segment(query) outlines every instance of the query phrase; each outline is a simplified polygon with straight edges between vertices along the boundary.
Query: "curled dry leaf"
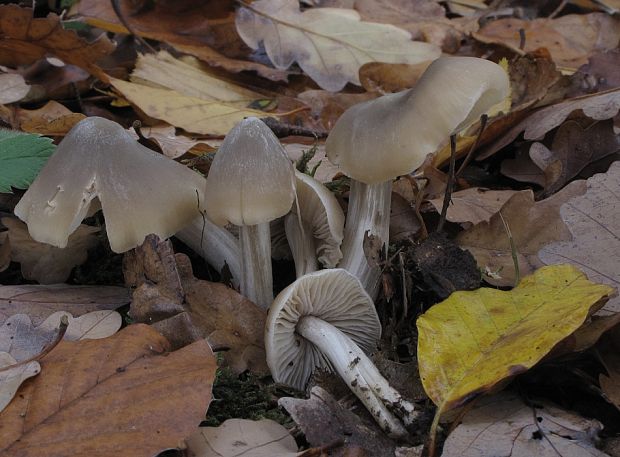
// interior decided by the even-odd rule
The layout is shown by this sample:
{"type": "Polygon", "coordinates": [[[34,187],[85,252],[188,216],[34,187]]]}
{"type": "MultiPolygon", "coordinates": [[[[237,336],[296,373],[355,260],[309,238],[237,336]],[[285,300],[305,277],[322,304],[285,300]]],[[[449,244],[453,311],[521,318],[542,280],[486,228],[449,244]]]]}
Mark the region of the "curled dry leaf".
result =
{"type": "Polygon", "coordinates": [[[209,145],[205,140],[196,140],[181,134],[177,135],[175,127],[168,125],[159,125],[157,126],[140,128],[140,134],[149,139],[155,141],[165,156],[175,159],[189,152],[193,154],[199,155],[216,150],[216,148],[209,145]]]}
{"type": "Polygon", "coordinates": [[[78,122],[86,117],[84,114],[72,112],[63,105],[53,100],[46,103],[43,107],[37,109],[31,110],[20,108],[15,109],[11,116],[15,121],[20,130],[31,133],[52,136],[63,136],[78,122]]]}
{"type": "Polygon", "coordinates": [[[263,41],[268,57],[278,69],[286,69],[295,61],[321,88],[331,91],[339,91],[349,82],[360,85],[358,72],[361,65],[368,62],[379,61],[394,63],[417,63],[436,59],[440,54],[440,48],[427,43],[411,41],[410,33],[391,25],[360,21],[360,15],[354,10],[331,8],[313,8],[300,13],[297,0],[259,0],[243,7],[237,13],[236,23],[238,33],[251,48],[257,49],[263,41]]]}
{"type": "Polygon", "coordinates": [[[68,279],[73,268],[85,262],[88,255],[88,250],[94,247],[99,241],[97,235],[101,228],[81,225],[69,237],[67,247],[61,249],[48,244],[35,241],[30,237],[26,224],[15,218],[6,217],[1,219],[2,224],[8,228],[8,237],[10,242],[11,256],[12,260],[21,264],[21,270],[24,278],[37,281],[42,284],[62,283],[68,279]]]}
{"type": "Polygon", "coordinates": [[[186,439],[188,457],[233,457],[242,455],[250,457],[294,457],[303,454],[298,452],[295,440],[285,428],[276,422],[268,419],[263,419],[259,421],[254,421],[242,419],[229,419],[217,427],[203,427],[186,439]]]}
{"type": "MultiPolygon", "coordinates": [[[[571,198],[584,193],[586,188],[585,181],[574,181],[554,195],[544,200],[535,203],[532,191],[518,192],[507,201],[500,211],[510,230],[515,247],[521,276],[529,274],[539,267],[544,265],[538,257],[538,251],[546,244],[553,241],[570,239],[571,234],[560,217],[560,206],[571,198]]],[[[496,214],[487,222],[482,222],[459,234],[456,239],[458,244],[472,253],[480,267],[492,275],[484,278],[487,282],[497,286],[514,286],[516,276],[514,266],[510,241],[500,214],[496,214]]]]}
{"type": "Polygon", "coordinates": [[[30,86],[25,82],[24,78],[20,74],[10,73],[0,73],[0,104],[7,104],[16,102],[22,100],[27,95],[30,90],[30,86]]]}
{"type": "Polygon", "coordinates": [[[553,60],[559,67],[572,72],[587,62],[589,56],[596,51],[616,48],[620,37],[620,21],[616,18],[600,13],[578,15],[572,14],[553,19],[543,18],[531,20],[525,20],[514,18],[499,19],[494,21],[490,21],[477,32],[473,34],[474,38],[484,43],[501,44],[520,54],[534,51],[539,48],[546,48],[550,53],[553,60]],[[524,29],[525,37],[525,48],[520,49],[520,29],[524,29]],[[579,29],[579,33],[574,32],[579,29]]]}
{"type": "Polygon", "coordinates": [[[514,394],[503,393],[481,400],[464,417],[462,421],[448,437],[444,445],[442,457],[492,457],[502,455],[509,455],[513,457],[556,457],[560,455],[564,457],[609,457],[596,448],[597,435],[604,428],[598,421],[583,418],[573,413],[559,409],[551,404],[536,402],[536,407],[527,405],[514,394]]]}
{"type": "Polygon", "coordinates": [[[47,457],[76,456],[106,457],[112,455],[125,455],[150,457],[163,450],[176,447],[180,441],[193,431],[203,418],[210,400],[211,387],[216,368],[215,358],[206,342],[200,341],[174,352],[166,353],[167,341],[153,329],[144,325],[131,325],[110,338],[73,342],[63,341],[40,361],[44,368],[40,374],[22,387],[19,393],[0,415],[0,450],[5,457],[38,457],[44,451],[47,457]]]}
{"type": "Polygon", "coordinates": [[[65,62],[83,68],[103,81],[108,81],[107,77],[96,64],[97,60],[112,52],[116,46],[103,33],[96,41],[90,43],[78,36],[75,31],[64,29],[59,18],[56,14],[50,14],[45,18],[33,18],[33,9],[20,7],[14,4],[9,5],[0,5],[0,35],[4,38],[0,43],[0,64],[14,67],[22,65],[28,65],[48,55],[53,55],[65,62]]]}
{"type": "Polygon", "coordinates": [[[364,64],[359,71],[360,84],[369,92],[376,92],[383,94],[397,92],[413,87],[431,62],[429,61],[416,64],[394,64],[379,62],[372,62],[364,64]]]}
{"type": "Polygon", "coordinates": [[[46,286],[32,285],[0,286],[0,320],[4,321],[14,314],[21,313],[27,314],[35,326],[39,325],[49,316],[58,311],[65,311],[76,317],[96,310],[113,310],[129,303],[130,299],[128,291],[125,287],[105,286],[82,286],[60,284],[46,286]]]}
{"type": "Polygon", "coordinates": [[[438,407],[437,415],[464,405],[477,396],[488,391],[505,379],[528,370],[542,359],[554,346],[581,326],[592,309],[614,292],[610,286],[590,282],[581,272],[571,265],[555,265],[539,269],[533,275],[526,277],[511,291],[482,288],[474,291],[456,292],[418,318],[418,358],[421,378],[426,392],[438,407]]]}
{"type": "MultiPolygon", "coordinates": [[[[587,192],[583,195],[572,198],[562,205],[560,209],[561,217],[572,235],[572,239],[548,244],[542,247],[539,252],[539,257],[544,264],[571,263],[582,269],[591,280],[611,285],[616,288],[620,287],[620,270],[617,263],[620,258],[620,162],[614,162],[606,174],[598,174],[587,180],[587,192]]],[[[620,312],[620,297],[616,297],[608,302],[601,312],[609,314],[620,312]]]]}

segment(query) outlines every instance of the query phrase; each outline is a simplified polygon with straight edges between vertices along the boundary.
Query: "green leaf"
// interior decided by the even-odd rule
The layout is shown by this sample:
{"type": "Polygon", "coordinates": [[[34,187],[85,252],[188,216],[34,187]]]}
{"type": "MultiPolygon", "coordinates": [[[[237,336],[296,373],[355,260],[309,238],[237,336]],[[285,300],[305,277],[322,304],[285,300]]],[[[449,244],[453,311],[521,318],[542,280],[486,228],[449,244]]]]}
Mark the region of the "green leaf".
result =
{"type": "Polygon", "coordinates": [[[33,134],[28,134],[16,131],[0,129],[0,192],[11,193],[11,187],[22,189],[27,189],[56,148],[51,139],[33,134]]]}

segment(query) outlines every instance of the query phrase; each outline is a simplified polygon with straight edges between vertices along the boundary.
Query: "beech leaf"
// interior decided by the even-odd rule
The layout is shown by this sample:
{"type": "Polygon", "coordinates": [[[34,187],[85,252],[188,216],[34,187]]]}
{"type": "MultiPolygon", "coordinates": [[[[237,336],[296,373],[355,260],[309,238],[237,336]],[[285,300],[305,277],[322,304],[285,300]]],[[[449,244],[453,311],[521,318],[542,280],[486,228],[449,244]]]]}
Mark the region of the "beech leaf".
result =
{"type": "Polygon", "coordinates": [[[363,64],[376,61],[413,64],[438,58],[441,50],[433,44],[412,41],[410,33],[392,25],[360,21],[360,14],[354,10],[335,8],[313,8],[300,13],[298,0],[260,0],[239,9],[236,19],[237,31],[248,46],[256,50],[263,41],[268,56],[277,69],[287,69],[295,60],[305,73],[324,89],[335,92],[340,90],[349,82],[360,85],[358,71],[363,64]]]}
{"type": "MultiPolygon", "coordinates": [[[[540,259],[546,264],[564,263],[568,262],[577,266],[585,272],[592,281],[608,284],[616,288],[620,287],[620,269],[617,264],[620,257],[620,162],[613,162],[607,173],[598,174],[587,180],[587,190],[584,195],[572,198],[561,206],[560,215],[573,236],[572,240],[555,242],[544,246],[539,252],[540,259]]],[[[601,312],[610,313],[620,312],[620,297],[615,297],[608,302],[601,312]]]]}
{"type": "Polygon", "coordinates": [[[488,391],[507,378],[526,371],[540,361],[559,342],[571,334],[583,324],[593,306],[613,293],[613,288],[588,281],[584,274],[571,265],[554,265],[539,269],[532,275],[522,279],[518,286],[510,291],[483,288],[473,291],[454,292],[449,298],[431,308],[418,319],[418,356],[421,378],[426,392],[438,408],[438,414],[463,405],[478,395],[488,391]]]}

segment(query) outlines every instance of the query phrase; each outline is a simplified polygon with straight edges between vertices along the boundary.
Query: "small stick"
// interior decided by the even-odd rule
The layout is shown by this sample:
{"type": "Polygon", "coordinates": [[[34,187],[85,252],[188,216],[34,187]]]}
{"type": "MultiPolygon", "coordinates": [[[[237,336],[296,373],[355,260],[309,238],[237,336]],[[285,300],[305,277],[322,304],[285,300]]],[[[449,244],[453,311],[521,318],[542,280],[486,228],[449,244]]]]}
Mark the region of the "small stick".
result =
{"type": "Polygon", "coordinates": [[[27,364],[33,361],[38,361],[54,349],[60,342],[63,338],[66,332],[69,323],[67,315],[62,315],[60,323],[58,333],[53,341],[51,342],[43,348],[42,352],[28,359],[22,361],[18,363],[0,368],[0,372],[5,371],[23,365],[27,364]]]}
{"type": "Polygon", "coordinates": [[[481,124],[480,129],[476,138],[474,142],[470,148],[467,155],[456,174],[458,178],[466,166],[470,163],[474,156],[474,152],[475,152],[480,142],[483,133],[487,125],[488,119],[488,114],[483,114],[480,119],[481,124]]]}
{"type": "Polygon", "coordinates": [[[340,439],[323,446],[312,448],[305,451],[298,457],[319,457],[327,454],[328,451],[344,446],[344,440],[340,439]]]}
{"type": "Polygon", "coordinates": [[[135,31],[129,24],[126,20],[121,10],[120,4],[120,0],[111,0],[111,5],[116,15],[121,23],[128,31],[132,35],[142,44],[153,53],[157,52],[144,38],[135,32],[135,31]]]}
{"type": "Polygon", "coordinates": [[[450,136],[450,144],[451,152],[449,170],[449,175],[445,193],[444,198],[440,219],[437,229],[438,232],[442,231],[446,220],[447,212],[449,206],[454,185],[455,177],[455,167],[456,145],[456,135],[454,134],[450,136]]]}
{"type": "Polygon", "coordinates": [[[515,282],[514,286],[516,287],[520,281],[520,271],[516,247],[509,226],[507,222],[500,211],[499,215],[501,219],[508,237],[511,249],[511,254],[513,261],[515,272],[515,282]]]}

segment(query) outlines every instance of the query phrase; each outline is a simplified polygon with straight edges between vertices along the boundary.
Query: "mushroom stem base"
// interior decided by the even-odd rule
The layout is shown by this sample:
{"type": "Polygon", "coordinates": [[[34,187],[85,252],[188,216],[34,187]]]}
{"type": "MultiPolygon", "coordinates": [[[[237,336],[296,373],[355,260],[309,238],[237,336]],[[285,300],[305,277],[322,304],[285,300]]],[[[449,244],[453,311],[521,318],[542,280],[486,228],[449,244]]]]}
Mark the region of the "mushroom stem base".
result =
{"type": "Polygon", "coordinates": [[[246,226],[240,226],[239,236],[240,246],[241,278],[241,293],[246,297],[263,308],[268,309],[273,300],[272,268],[271,261],[271,248],[270,227],[269,222],[259,224],[246,226]]]}
{"type": "Polygon", "coordinates": [[[344,239],[342,247],[343,258],[337,267],[347,270],[359,279],[370,296],[375,299],[379,289],[381,269],[378,265],[370,265],[366,257],[364,246],[364,242],[366,231],[369,236],[374,236],[378,242],[373,246],[378,246],[382,254],[386,255],[389,241],[389,230],[392,180],[376,184],[366,184],[352,179],[350,192],[348,212],[346,220],[344,239]]]}
{"type": "Polygon", "coordinates": [[[354,393],[362,402],[381,427],[391,437],[405,437],[408,433],[398,418],[399,416],[406,425],[412,424],[419,414],[414,411],[414,406],[406,400],[391,386],[361,349],[347,336],[334,326],[321,319],[311,316],[306,316],[301,318],[297,324],[296,331],[319,348],[329,361],[334,369],[354,393]]]}

